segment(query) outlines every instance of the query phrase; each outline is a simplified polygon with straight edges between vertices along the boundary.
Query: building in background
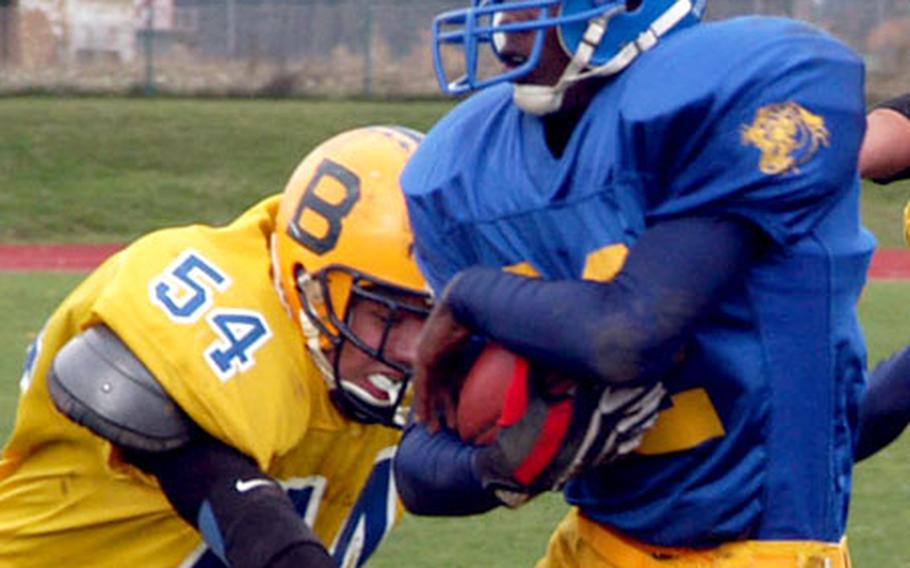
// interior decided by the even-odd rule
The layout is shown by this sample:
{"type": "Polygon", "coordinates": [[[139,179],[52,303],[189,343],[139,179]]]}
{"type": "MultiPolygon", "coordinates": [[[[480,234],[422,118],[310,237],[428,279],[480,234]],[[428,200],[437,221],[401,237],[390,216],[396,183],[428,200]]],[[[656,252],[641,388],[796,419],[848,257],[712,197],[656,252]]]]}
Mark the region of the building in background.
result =
{"type": "Polygon", "coordinates": [[[17,0],[15,7],[16,14],[12,20],[15,24],[14,36],[17,44],[13,49],[16,54],[16,63],[24,69],[29,69],[57,65],[60,60],[61,50],[65,40],[63,21],[64,0],[17,0]]]}
{"type": "Polygon", "coordinates": [[[135,60],[139,51],[137,31],[148,26],[149,5],[154,4],[155,27],[165,29],[172,26],[172,0],[47,0],[18,0],[13,18],[8,19],[15,30],[15,45],[7,49],[17,54],[16,63],[27,69],[37,69],[65,65],[102,62],[114,64],[128,64],[135,60]]]}
{"type": "MultiPolygon", "coordinates": [[[[430,22],[440,11],[463,7],[467,0],[0,0],[0,93],[34,90],[200,94],[257,96],[314,95],[414,96],[438,94],[430,51],[430,22]]],[[[910,79],[910,1],[900,0],[708,0],[708,19],[720,19],[748,13],[775,14],[807,20],[835,35],[865,55],[870,73],[870,91],[885,93],[905,90],[910,79]]]]}

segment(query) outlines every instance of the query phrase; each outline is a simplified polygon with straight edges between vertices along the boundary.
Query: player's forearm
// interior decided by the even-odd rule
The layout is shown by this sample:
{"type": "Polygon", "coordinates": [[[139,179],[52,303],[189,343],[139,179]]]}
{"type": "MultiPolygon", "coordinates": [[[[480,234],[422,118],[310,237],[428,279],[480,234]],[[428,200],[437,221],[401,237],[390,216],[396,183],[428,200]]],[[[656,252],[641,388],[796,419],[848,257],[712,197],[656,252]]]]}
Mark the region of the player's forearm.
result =
{"type": "Polygon", "coordinates": [[[741,272],[756,252],[759,239],[757,232],[743,221],[695,218],[671,221],[650,228],[631,250],[626,265],[617,278],[607,284],[584,281],[544,281],[525,278],[489,268],[476,267],[465,270],[453,280],[441,301],[448,301],[457,319],[468,327],[533,360],[548,364],[570,376],[587,377],[614,384],[660,380],[675,365],[694,323],[741,272]]]}
{"type": "Polygon", "coordinates": [[[459,439],[452,432],[442,431],[431,435],[422,424],[413,423],[408,426],[400,443],[395,462],[395,480],[403,503],[410,512],[421,515],[456,516],[483,513],[501,504],[491,493],[484,489],[475,471],[474,461],[477,450],[459,439]]]}
{"type": "Polygon", "coordinates": [[[882,184],[910,178],[910,93],[880,103],[867,117],[867,129],[860,155],[860,172],[862,176],[882,184]]]}
{"type": "Polygon", "coordinates": [[[335,562],[310,528],[306,526],[282,488],[258,468],[253,461],[236,450],[204,434],[200,435],[186,446],[167,452],[126,452],[127,458],[140,468],[156,476],[166,496],[180,516],[200,532],[211,550],[228,565],[273,568],[298,565],[326,568],[335,567],[335,562]]]}
{"type": "Polygon", "coordinates": [[[900,351],[878,365],[870,375],[866,392],[861,402],[859,432],[854,454],[857,461],[867,458],[897,438],[910,422],[910,346],[900,351]]]}

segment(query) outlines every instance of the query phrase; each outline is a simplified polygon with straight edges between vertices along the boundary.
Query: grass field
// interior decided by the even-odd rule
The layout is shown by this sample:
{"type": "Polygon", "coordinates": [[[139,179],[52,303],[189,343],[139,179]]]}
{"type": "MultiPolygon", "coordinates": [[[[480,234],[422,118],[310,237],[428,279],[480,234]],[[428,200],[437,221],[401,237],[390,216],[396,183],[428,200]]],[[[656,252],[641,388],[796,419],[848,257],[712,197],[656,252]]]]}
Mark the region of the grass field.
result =
{"type": "MultiPolygon", "coordinates": [[[[198,222],[223,223],[263,196],[281,191],[298,161],[317,143],[342,130],[369,124],[395,123],[426,131],[452,104],[448,102],[267,101],[259,100],[102,99],[96,98],[59,99],[49,98],[0,98],[0,242],[124,242],[160,226],[198,222]]],[[[901,209],[910,196],[910,182],[881,188],[869,184],[863,200],[864,218],[884,246],[901,246],[901,209]]]]}
{"type": "Polygon", "coordinates": [[[425,131],[450,105],[439,102],[376,103],[233,100],[224,101],[117,99],[0,98],[0,241],[122,242],[161,226],[204,221],[222,224],[262,197],[280,192],[300,159],[318,143],[343,130],[370,124],[401,124],[425,131]]]}
{"type": "MultiPolygon", "coordinates": [[[[262,196],[280,191],[299,158],[321,140],[338,131],[365,124],[395,123],[425,130],[451,106],[441,102],[374,103],[352,102],[138,100],[100,99],[0,98],[0,242],[124,242],[159,226],[200,221],[222,223],[262,196]]],[[[502,511],[471,519],[407,519],[369,565],[376,567],[528,566],[542,552],[546,537],[566,509],[557,495],[539,500],[516,512],[502,511]]],[[[910,502],[910,438],[909,434],[892,447],[859,466],[849,536],[858,568],[910,567],[910,541],[906,540],[910,502]]],[[[38,273],[0,273],[0,310],[6,324],[0,328],[0,440],[5,439],[11,427],[24,349],[52,308],[82,276],[70,274],[38,273]]],[[[910,283],[872,283],[861,304],[873,362],[908,342],[907,317],[899,308],[910,294],[910,283]]],[[[895,187],[867,186],[863,202],[864,219],[886,247],[901,245],[901,207],[910,195],[910,183],[895,187]]]]}

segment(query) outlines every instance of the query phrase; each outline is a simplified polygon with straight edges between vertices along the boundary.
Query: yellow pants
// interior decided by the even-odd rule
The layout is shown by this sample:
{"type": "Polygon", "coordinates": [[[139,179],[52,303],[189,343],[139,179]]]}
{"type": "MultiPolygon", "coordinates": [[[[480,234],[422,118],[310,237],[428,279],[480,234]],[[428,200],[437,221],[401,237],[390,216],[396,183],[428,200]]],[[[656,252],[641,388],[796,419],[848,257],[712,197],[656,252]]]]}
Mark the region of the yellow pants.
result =
{"type": "Polygon", "coordinates": [[[742,541],[725,544],[713,549],[703,550],[649,546],[621,535],[579,514],[574,508],[559,525],[550,540],[546,556],[538,562],[536,568],[780,568],[850,568],[849,555],[845,540],[840,543],[829,543],[810,541],[742,541]]]}

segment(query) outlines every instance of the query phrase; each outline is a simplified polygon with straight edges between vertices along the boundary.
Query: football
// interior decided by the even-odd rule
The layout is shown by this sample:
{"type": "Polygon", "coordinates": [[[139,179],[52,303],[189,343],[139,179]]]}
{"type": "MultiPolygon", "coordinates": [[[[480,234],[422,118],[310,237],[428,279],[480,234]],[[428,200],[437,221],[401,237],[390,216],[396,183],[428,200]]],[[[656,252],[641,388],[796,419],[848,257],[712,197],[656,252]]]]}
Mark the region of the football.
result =
{"type": "Polygon", "coordinates": [[[501,415],[508,389],[517,373],[526,373],[526,361],[519,356],[496,344],[490,344],[483,349],[469,370],[462,384],[456,410],[456,429],[461,439],[476,445],[487,445],[495,439],[498,421],[501,415]]]}

